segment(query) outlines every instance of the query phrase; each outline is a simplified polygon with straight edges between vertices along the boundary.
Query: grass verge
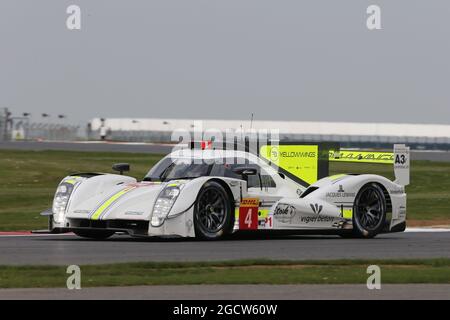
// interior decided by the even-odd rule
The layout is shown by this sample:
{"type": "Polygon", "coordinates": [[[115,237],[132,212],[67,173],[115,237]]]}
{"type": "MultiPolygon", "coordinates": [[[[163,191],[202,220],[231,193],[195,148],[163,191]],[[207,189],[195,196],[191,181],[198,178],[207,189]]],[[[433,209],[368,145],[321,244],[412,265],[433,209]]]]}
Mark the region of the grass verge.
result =
{"type": "MultiPolygon", "coordinates": [[[[116,286],[204,284],[365,284],[368,278],[367,267],[374,264],[381,268],[381,281],[385,284],[426,283],[450,283],[450,259],[428,259],[424,260],[343,260],[321,261],[290,261],[252,260],[230,261],[226,262],[158,263],[151,262],[118,264],[92,265],[81,266],[81,287],[116,286]]],[[[57,266],[0,266],[0,288],[65,287],[68,275],[65,267],[57,266]]]]}

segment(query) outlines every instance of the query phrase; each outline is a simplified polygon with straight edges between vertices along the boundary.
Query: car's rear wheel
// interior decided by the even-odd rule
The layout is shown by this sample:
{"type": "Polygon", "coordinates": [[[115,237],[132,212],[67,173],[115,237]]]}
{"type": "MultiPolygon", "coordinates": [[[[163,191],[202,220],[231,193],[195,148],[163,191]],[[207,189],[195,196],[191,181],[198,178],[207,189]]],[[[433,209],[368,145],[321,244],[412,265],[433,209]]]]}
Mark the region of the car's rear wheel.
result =
{"type": "Polygon", "coordinates": [[[355,199],[353,210],[353,235],[357,237],[367,238],[371,238],[377,235],[383,230],[386,217],[386,199],[382,188],[377,183],[368,183],[361,188],[355,199]]]}
{"type": "Polygon", "coordinates": [[[230,233],[232,225],[232,202],[225,188],[219,183],[215,181],[208,181],[202,188],[199,193],[194,208],[194,224],[196,236],[201,239],[212,240],[216,240],[221,238],[230,233]]]}
{"type": "Polygon", "coordinates": [[[115,233],[114,231],[98,230],[77,230],[73,232],[80,237],[98,240],[101,240],[106,239],[110,237],[115,233]]]}

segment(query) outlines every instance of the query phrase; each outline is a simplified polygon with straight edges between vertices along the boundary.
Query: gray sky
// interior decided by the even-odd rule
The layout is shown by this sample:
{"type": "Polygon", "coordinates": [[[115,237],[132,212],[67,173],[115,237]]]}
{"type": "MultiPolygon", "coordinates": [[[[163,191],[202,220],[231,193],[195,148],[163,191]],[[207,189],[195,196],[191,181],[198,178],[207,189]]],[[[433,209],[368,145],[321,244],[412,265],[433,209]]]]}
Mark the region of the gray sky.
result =
{"type": "Polygon", "coordinates": [[[120,0],[1,0],[0,5],[0,107],[8,107],[16,114],[26,111],[34,113],[66,114],[74,121],[82,123],[93,117],[150,117],[247,119],[253,111],[256,119],[430,123],[450,124],[450,1],[446,0],[375,0],[309,1],[291,0],[120,0]],[[69,31],[66,27],[66,7],[71,4],[80,5],[82,12],[82,31],[69,31]],[[366,28],[366,7],[371,4],[381,5],[382,30],[370,31],[366,28]]]}

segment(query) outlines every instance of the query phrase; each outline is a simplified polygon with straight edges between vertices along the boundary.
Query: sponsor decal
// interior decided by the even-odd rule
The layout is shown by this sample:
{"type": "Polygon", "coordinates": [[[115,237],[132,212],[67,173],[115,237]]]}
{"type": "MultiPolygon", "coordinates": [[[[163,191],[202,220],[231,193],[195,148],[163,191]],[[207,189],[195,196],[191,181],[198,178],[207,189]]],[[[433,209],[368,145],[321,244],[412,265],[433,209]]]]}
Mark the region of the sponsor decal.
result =
{"type": "Polygon", "coordinates": [[[336,219],[334,217],[326,216],[302,216],[300,220],[301,222],[306,224],[315,223],[325,223],[332,222],[336,219]]]}
{"type": "Polygon", "coordinates": [[[399,217],[400,218],[404,218],[406,215],[406,207],[404,206],[400,206],[399,209],[398,213],[399,217]]]}
{"type": "Polygon", "coordinates": [[[311,207],[313,212],[318,215],[320,214],[323,208],[323,206],[322,205],[318,205],[317,203],[315,204],[310,204],[310,208],[311,207]]]}
{"type": "Polygon", "coordinates": [[[240,207],[258,207],[259,205],[259,199],[257,198],[243,198],[240,203],[240,207]]]}
{"type": "Polygon", "coordinates": [[[353,208],[352,206],[348,206],[345,209],[343,204],[340,205],[341,217],[347,219],[352,219],[353,215],[353,208]]]}
{"type": "Polygon", "coordinates": [[[390,152],[384,152],[362,151],[350,151],[346,150],[336,151],[330,150],[329,157],[331,161],[356,162],[381,163],[391,164],[394,163],[394,154],[390,152]]]}
{"type": "Polygon", "coordinates": [[[290,223],[291,219],[295,216],[296,212],[296,210],[294,206],[286,204],[278,204],[274,212],[274,218],[278,221],[285,223],[290,223]]]}
{"type": "Polygon", "coordinates": [[[339,185],[337,192],[330,192],[326,193],[326,197],[331,198],[338,198],[355,197],[356,195],[356,193],[352,192],[345,192],[345,191],[342,185],[339,185]]]}
{"type": "Polygon", "coordinates": [[[74,213],[79,214],[89,214],[92,212],[89,210],[75,210],[74,213]]]}
{"type": "Polygon", "coordinates": [[[330,216],[320,215],[323,209],[323,206],[318,204],[310,204],[311,209],[313,210],[314,214],[306,214],[302,212],[297,210],[294,206],[287,204],[279,203],[275,209],[273,215],[275,219],[280,222],[299,226],[302,225],[308,225],[316,223],[321,224],[325,224],[334,227],[333,223],[338,223],[342,221],[342,218],[330,216]]]}
{"type": "Polygon", "coordinates": [[[124,213],[126,214],[124,215],[142,215],[145,213],[141,211],[128,211],[124,213]]]}
{"type": "Polygon", "coordinates": [[[316,158],[317,155],[316,152],[312,152],[304,151],[305,152],[299,151],[282,151],[284,152],[279,152],[279,156],[283,157],[284,158],[316,158]]]}
{"type": "Polygon", "coordinates": [[[403,188],[399,188],[397,189],[389,190],[389,193],[392,194],[402,194],[404,193],[404,189],[403,188]]]}
{"type": "Polygon", "coordinates": [[[258,212],[258,229],[272,229],[273,227],[273,215],[268,211],[270,211],[269,208],[260,208],[258,212]]]}
{"type": "Polygon", "coordinates": [[[271,151],[270,152],[270,157],[271,161],[276,162],[279,160],[279,151],[278,147],[273,147],[271,151]]]}
{"type": "Polygon", "coordinates": [[[260,154],[262,158],[268,160],[280,168],[286,171],[290,174],[302,180],[308,184],[312,184],[318,180],[318,170],[319,172],[318,164],[319,156],[318,145],[279,145],[275,146],[269,145],[263,145],[260,149],[260,154]]]}
{"type": "MultiPolygon", "coordinates": [[[[161,182],[149,182],[146,181],[142,182],[136,182],[127,184],[126,186],[135,188],[148,187],[157,185],[161,185],[161,182]]],[[[176,184],[177,186],[179,185],[177,184],[176,184]]]]}

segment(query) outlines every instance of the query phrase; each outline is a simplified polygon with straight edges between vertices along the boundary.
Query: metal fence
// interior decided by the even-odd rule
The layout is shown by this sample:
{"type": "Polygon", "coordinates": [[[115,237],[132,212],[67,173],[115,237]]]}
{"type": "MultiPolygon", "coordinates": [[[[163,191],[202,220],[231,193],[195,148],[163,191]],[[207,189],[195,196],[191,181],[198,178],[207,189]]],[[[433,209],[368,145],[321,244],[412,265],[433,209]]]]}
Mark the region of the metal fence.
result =
{"type": "Polygon", "coordinates": [[[31,123],[27,117],[7,117],[7,109],[0,109],[0,141],[17,141],[28,140],[63,141],[70,141],[79,140],[82,138],[80,134],[80,127],[66,124],[42,123],[31,123]]]}
{"type": "Polygon", "coordinates": [[[71,125],[59,124],[35,123],[24,124],[24,139],[29,140],[41,140],[54,141],[58,140],[65,141],[72,141],[80,139],[79,132],[80,127],[71,125]]]}

